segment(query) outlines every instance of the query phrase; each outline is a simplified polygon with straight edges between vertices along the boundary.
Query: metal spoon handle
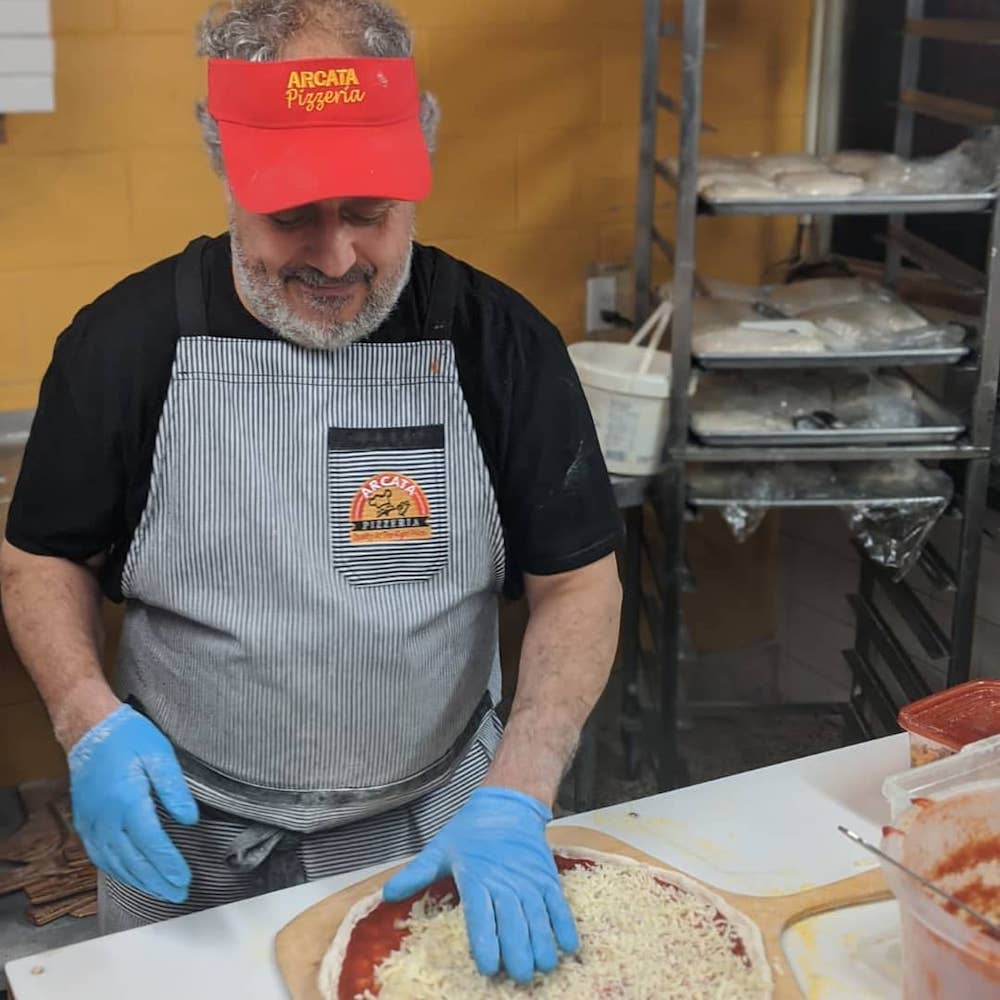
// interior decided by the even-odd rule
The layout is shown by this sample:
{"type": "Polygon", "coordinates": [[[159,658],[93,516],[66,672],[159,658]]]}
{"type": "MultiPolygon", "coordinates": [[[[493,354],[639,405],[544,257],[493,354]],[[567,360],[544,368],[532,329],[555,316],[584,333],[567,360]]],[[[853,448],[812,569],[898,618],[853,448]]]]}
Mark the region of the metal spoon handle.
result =
{"type": "Polygon", "coordinates": [[[887,861],[924,886],[967,914],[978,922],[988,928],[992,935],[1000,940],[1000,926],[961,900],[950,894],[935,884],[901,863],[874,845],[869,843],[854,832],[843,826],[838,826],[839,831],[853,841],[881,859],[887,861]]]}

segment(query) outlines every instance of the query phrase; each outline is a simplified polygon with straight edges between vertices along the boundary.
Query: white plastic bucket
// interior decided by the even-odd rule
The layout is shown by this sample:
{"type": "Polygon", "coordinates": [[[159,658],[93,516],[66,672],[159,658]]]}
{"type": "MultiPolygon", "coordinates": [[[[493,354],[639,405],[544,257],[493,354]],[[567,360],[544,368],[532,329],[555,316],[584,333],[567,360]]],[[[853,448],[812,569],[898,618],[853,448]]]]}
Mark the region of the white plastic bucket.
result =
{"type": "Polygon", "coordinates": [[[671,354],[657,349],[673,310],[669,301],[664,301],[628,344],[585,340],[569,346],[569,351],[589,404],[609,472],[624,475],[651,475],[660,470],[669,417],[669,402],[671,387],[671,354]],[[652,335],[648,346],[638,346],[647,335],[652,335]]]}
{"type": "MultiPolygon", "coordinates": [[[[1000,894],[1000,876],[994,856],[1000,832],[1000,781],[971,782],[935,799],[919,798],[898,820],[895,827],[886,828],[881,846],[889,855],[996,920],[995,902],[988,912],[986,901],[1000,894]]],[[[1000,997],[1000,943],[979,925],[948,911],[946,904],[895,867],[883,862],[883,872],[900,904],[903,943],[904,999],[911,1000],[993,1000],[1000,997]]]]}

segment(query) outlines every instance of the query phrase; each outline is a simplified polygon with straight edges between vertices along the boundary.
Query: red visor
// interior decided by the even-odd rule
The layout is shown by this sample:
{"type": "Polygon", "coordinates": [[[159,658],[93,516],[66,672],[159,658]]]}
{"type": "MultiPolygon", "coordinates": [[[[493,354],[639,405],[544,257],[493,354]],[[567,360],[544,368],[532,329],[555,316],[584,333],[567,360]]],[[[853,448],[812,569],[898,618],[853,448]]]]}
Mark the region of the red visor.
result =
{"type": "Polygon", "coordinates": [[[418,202],[431,192],[430,159],[419,121],[419,94],[413,60],[400,58],[350,58],[263,62],[211,59],[208,66],[208,111],[218,123],[226,174],[236,200],[250,212],[269,213],[328,198],[369,197],[418,202]]]}

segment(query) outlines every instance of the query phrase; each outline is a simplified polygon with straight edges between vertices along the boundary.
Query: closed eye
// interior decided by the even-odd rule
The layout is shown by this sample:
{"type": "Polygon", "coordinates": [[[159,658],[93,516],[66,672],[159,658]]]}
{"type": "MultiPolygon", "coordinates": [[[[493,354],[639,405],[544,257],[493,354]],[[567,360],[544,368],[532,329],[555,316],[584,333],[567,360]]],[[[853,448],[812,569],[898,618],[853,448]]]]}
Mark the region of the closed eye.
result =
{"type": "Polygon", "coordinates": [[[393,206],[394,202],[375,202],[361,201],[344,206],[342,215],[347,223],[360,226],[370,226],[379,224],[385,220],[393,206]]]}
{"type": "Polygon", "coordinates": [[[306,214],[303,212],[294,212],[290,213],[284,213],[272,214],[267,216],[268,220],[275,226],[280,229],[293,229],[302,225],[306,220],[306,214]]]}

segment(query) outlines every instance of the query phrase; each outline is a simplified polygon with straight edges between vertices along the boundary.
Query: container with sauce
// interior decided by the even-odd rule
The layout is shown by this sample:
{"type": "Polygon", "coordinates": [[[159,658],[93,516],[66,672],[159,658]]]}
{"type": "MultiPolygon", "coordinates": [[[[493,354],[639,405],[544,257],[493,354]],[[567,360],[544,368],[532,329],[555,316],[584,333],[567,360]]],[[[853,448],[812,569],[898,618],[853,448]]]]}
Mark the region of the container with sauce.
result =
{"type": "Polygon", "coordinates": [[[1000,734],[1000,680],[979,680],[968,682],[926,697],[903,708],[898,715],[899,725],[909,733],[911,766],[922,765],[952,755],[971,743],[1000,734]]]}
{"type": "MultiPolygon", "coordinates": [[[[918,797],[892,825],[885,828],[881,849],[996,922],[1000,920],[1000,780],[982,780],[956,786],[933,798],[918,797]]],[[[884,874],[900,905],[903,948],[903,1000],[996,1000],[1000,995],[1000,941],[990,930],[942,900],[895,867],[883,861],[884,874]]]]}

